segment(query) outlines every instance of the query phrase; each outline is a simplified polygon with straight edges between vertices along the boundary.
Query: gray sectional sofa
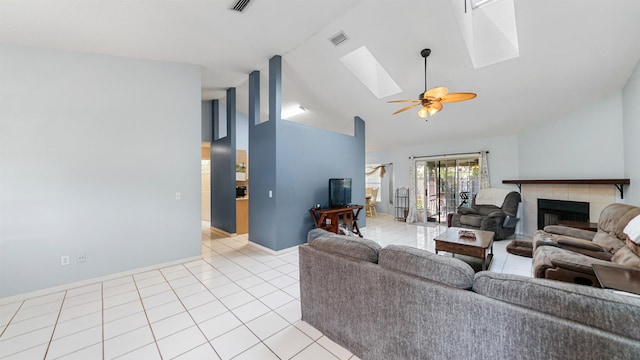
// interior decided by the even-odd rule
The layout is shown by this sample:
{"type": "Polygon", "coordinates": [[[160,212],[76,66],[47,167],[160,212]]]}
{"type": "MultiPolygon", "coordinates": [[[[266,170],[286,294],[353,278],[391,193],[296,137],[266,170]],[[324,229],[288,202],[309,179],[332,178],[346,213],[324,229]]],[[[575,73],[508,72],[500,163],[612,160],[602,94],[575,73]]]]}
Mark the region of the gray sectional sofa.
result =
{"type": "Polygon", "coordinates": [[[299,247],[302,319],[362,359],[640,359],[640,298],[613,293],[606,290],[543,279],[535,279],[486,271],[475,274],[471,267],[463,261],[404,246],[389,246],[383,249],[374,241],[334,234],[316,228],[308,233],[308,243],[299,247]]]}

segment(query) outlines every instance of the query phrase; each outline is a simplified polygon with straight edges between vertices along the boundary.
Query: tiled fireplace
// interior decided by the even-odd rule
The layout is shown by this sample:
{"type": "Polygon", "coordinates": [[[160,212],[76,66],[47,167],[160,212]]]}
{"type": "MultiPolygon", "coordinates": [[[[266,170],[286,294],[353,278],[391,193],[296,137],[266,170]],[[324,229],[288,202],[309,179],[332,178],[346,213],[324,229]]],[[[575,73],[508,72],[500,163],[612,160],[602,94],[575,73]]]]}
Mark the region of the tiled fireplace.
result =
{"type": "Polygon", "coordinates": [[[538,228],[538,199],[561,200],[576,202],[588,203],[588,222],[598,222],[598,218],[603,208],[612,203],[616,202],[617,189],[611,185],[565,184],[522,184],[521,192],[523,204],[521,216],[523,234],[531,237],[538,228]]]}

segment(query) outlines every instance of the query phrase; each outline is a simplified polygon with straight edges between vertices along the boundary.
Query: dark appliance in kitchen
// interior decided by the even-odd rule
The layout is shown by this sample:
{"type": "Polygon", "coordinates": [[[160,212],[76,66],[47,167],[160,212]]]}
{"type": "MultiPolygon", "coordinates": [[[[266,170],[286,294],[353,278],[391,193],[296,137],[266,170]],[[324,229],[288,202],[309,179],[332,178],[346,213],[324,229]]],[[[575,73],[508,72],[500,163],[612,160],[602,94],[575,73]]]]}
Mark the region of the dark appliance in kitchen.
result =
{"type": "Polygon", "coordinates": [[[247,192],[247,186],[236,186],[236,198],[241,198],[246,196],[247,192]]]}

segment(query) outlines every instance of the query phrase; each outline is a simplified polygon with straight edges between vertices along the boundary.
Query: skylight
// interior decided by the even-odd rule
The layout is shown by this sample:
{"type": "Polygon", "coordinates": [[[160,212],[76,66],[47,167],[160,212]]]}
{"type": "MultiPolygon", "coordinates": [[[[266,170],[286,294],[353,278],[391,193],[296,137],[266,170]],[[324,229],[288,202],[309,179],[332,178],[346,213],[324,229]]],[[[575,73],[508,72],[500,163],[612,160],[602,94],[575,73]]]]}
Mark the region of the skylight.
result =
{"type": "Polygon", "coordinates": [[[340,58],[340,60],[367,88],[379,99],[396,94],[400,93],[401,89],[382,66],[365,46],[363,46],[340,58]]]}
{"type": "Polygon", "coordinates": [[[494,64],[503,61],[519,57],[519,45],[517,35],[514,0],[471,0],[472,10],[468,11],[464,6],[465,3],[451,2],[474,67],[479,68],[494,64]]]}

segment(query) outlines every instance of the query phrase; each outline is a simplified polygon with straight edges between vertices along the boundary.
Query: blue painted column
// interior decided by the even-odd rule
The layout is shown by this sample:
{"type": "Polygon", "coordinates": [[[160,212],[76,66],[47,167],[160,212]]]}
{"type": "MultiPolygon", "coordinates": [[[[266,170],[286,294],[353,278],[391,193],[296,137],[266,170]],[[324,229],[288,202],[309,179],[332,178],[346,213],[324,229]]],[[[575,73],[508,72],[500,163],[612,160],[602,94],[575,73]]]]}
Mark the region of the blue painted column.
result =
{"type": "Polygon", "coordinates": [[[225,137],[220,138],[220,116],[218,100],[215,100],[213,106],[213,140],[211,144],[211,226],[229,233],[236,233],[236,225],[235,175],[236,153],[236,88],[228,88],[226,95],[226,121],[227,133],[225,137]]]}
{"type": "Polygon", "coordinates": [[[253,71],[249,76],[249,147],[250,151],[249,162],[250,175],[249,180],[249,239],[253,242],[272,249],[276,249],[276,204],[274,195],[276,183],[276,124],[270,112],[268,121],[260,123],[260,71],[253,71]],[[271,190],[272,197],[268,197],[271,190]]]}

